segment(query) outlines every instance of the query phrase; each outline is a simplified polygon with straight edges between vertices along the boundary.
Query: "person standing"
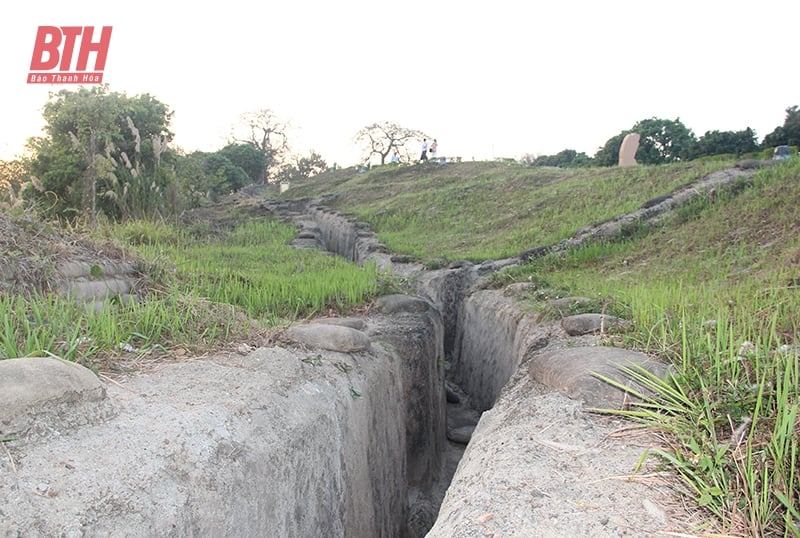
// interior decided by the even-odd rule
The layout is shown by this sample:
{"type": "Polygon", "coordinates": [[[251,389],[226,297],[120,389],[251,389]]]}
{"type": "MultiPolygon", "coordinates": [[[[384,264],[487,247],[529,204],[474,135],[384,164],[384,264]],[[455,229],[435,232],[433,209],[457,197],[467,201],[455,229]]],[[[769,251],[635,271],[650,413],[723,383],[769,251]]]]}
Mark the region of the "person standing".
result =
{"type": "Polygon", "coordinates": [[[430,146],[429,153],[432,160],[436,160],[437,156],[437,154],[438,144],[436,139],[435,138],[430,146]]]}
{"type": "Polygon", "coordinates": [[[420,159],[420,161],[425,162],[427,161],[428,157],[427,152],[428,154],[428,146],[427,139],[424,139],[422,145],[422,149],[420,159]]]}

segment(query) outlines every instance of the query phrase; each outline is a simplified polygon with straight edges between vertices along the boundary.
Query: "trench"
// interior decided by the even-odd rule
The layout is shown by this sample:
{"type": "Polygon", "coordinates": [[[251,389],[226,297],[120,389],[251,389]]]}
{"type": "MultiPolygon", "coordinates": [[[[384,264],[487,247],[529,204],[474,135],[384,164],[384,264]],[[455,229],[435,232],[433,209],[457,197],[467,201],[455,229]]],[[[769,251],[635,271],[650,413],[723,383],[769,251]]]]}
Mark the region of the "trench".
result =
{"type": "MultiPolygon", "coordinates": [[[[376,263],[379,269],[414,280],[415,294],[431,304],[441,319],[442,327],[440,346],[444,353],[445,378],[438,388],[446,399],[445,430],[433,433],[446,439],[439,443],[428,443],[428,447],[434,447],[440,453],[421,455],[423,459],[436,461],[438,468],[430,470],[435,476],[422,485],[412,477],[407,484],[409,503],[406,522],[398,522],[401,538],[422,538],[433,526],[442,501],[481,414],[492,407],[500,392],[518,366],[524,352],[519,350],[517,327],[522,317],[517,310],[508,309],[502,300],[493,309],[484,308],[486,297],[477,302],[470,301],[470,290],[481,277],[520,260],[509,260],[478,265],[465,262],[450,268],[429,271],[389,253],[365,223],[359,222],[350,216],[306,200],[281,202],[268,201],[264,206],[274,217],[293,222],[299,228],[292,246],[326,251],[360,265],[370,261],[376,263]]],[[[408,467],[416,467],[411,460],[408,467]]]]}
{"type": "MultiPolygon", "coordinates": [[[[361,336],[375,346],[366,354],[273,347],[209,361],[189,361],[163,365],[157,375],[136,377],[126,386],[113,388],[114,401],[50,402],[23,415],[0,407],[0,437],[23,416],[46,429],[16,454],[25,465],[0,458],[0,485],[0,529],[10,536],[119,536],[123,529],[131,536],[345,536],[357,538],[449,538],[455,535],[450,517],[459,509],[444,495],[449,483],[466,499],[480,495],[485,482],[469,482],[456,467],[465,452],[464,468],[491,454],[476,454],[503,410],[501,394],[524,374],[519,365],[543,347],[542,328],[502,292],[483,285],[483,280],[498,270],[553,251],[577,246],[581,241],[614,236],[636,222],[654,220],[674,206],[729,181],[748,178],[744,171],[722,171],[672,195],[652,200],[633,213],[580,231],[562,244],[532,249],[513,258],[476,264],[465,262],[432,271],[387,251],[367,225],[348,215],[325,207],[326,200],[262,201],[262,210],[298,226],[293,246],[326,251],[359,264],[370,262],[410,283],[413,293],[395,298],[396,310],[354,320],[367,325],[361,336]],[[482,413],[488,411],[471,447],[466,444],[482,413]],[[69,435],[51,435],[53,423],[58,428],[69,435]]],[[[89,375],[97,392],[107,390],[95,376],[89,375]]],[[[76,273],[77,282],[90,279],[76,273]]]]}
{"type": "MultiPolygon", "coordinates": [[[[446,392],[445,418],[441,422],[445,431],[432,431],[429,435],[446,438],[445,442],[427,444],[430,449],[442,451],[435,454],[409,453],[408,466],[415,467],[414,457],[421,457],[428,462],[435,462],[436,468],[428,468],[437,475],[426,482],[411,480],[407,482],[408,502],[407,521],[396,522],[398,538],[449,537],[453,529],[451,516],[459,510],[444,496],[449,483],[461,482],[456,465],[466,451],[472,460],[483,460],[483,456],[466,449],[469,438],[482,413],[493,409],[503,390],[516,375],[520,365],[543,349],[552,347],[547,330],[501,291],[483,285],[483,279],[505,267],[520,264],[551,253],[563,252],[589,242],[619,237],[640,226],[656,226],[676,208],[702,196],[711,201],[722,188],[738,190],[754,175],[756,167],[742,166],[716,171],[670,193],[647,201],[634,211],[578,230],[575,235],[556,244],[532,248],[512,258],[475,264],[464,262],[452,264],[446,269],[430,270],[389,252],[367,225],[353,216],[325,207],[331,198],[318,200],[264,201],[262,207],[274,216],[294,223],[299,228],[293,246],[327,251],[359,265],[374,262],[379,271],[386,271],[413,283],[413,293],[429,303],[441,321],[440,343],[447,374],[433,390],[446,392]],[[443,521],[437,521],[441,509],[443,521]]],[[[594,383],[589,389],[597,399],[609,387],[597,388],[598,381],[590,376],[594,383]]],[[[564,391],[560,379],[538,380],[564,391]]],[[[480,495],[480,490],[467,488],[467,495],[480,495]]],[[[416,417],[433,425],[439,421],[416,417]]],[[[600,407],[615,405],[604,402],[600,407]]]]}

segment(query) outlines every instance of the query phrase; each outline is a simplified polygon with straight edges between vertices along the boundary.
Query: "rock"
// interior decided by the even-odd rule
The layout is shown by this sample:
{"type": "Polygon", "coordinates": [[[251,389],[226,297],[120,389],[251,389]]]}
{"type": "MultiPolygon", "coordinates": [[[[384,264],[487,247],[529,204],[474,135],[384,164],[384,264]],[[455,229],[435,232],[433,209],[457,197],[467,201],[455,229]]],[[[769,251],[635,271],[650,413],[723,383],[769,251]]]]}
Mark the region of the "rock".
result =
{"type": "Polygon", "coordinates": [[[533,358],[530,363],[528,373],[533,380],[556,389],[573,399],[582,400],[587,408],[622,409],[633,397],[615,386],[595,376],[597,374],[613,379],[638,391],[647,392],[646,389],[623,373],[619,368],[626,367],[635,370],[639,367],[651,372],[658,377],[662,377],[668,372],[665,365],[640,352],[617,348],[598,346],[566,348],[542,354],[533,358]]]}
{"type": "Polygon", "coordinates": [[[106,398],[106,388],[92,371],[78,364],[55,358],[14,358],[0,361],[0,394],[4,403],[0,408],[0,434],[17,433],[26,432],[32,425],[54,418],[62,419],[58,423],[84,422],[80,416],[85,403],[94,404],[106,398]]]}
{"type": "Polygon", "coordinates": [[[451,441],[456,443],[465,445],[468,444],[474,431],[475,426],[463,426],[461,427],[455,428],[448,430],[447,434],[447,438],[451,441]]]}
{"type": "Polygon", "coordinates": [[[339,318],[330,317],[326,318],[315,319],[315,323],[319,323],[324,324],[347,327],[361,331],[365,330],[366,324],[363,319],[350,317],[346,318],[339,318]]]}
{"type": "Polygon", "coordinates": [[[445,383],[445,389],[446,399],[447,403],[457,404],[461,402],[461,398],[450,385],[449,383],[445,383]]]}
{"type": "Polygon", "coordinates": [[[651,516],[655,524],[659,526],[665,527],[669,524],[669,519],[665,512],[659,506],[649,499],[646,498],[642,500],[642,504],[647,514],[651,516]]]}
{"type": "Polygon", "coordinates": [[[519,259],[524,262],[529,262],[533,260],[544,256],[548,254],[551,250],[551,248],[547,246],[541,246],[526,250],[520,253],[519,259]]]}
{"type": "Polygon", "coordinates": [[[346,353],[370,350],[370,340],[366,334],[350,327],[316,323],[311,324],[295,326],[288,329],[286,334],[291,340],[311,347],[346,353]]]}
{"type": "Polygon", "coordinates": [[[627,166],[636,165],[635,155],[639,145],[641,135],[638,133],[629,133],[624,138],[621,144],[619,152],[619,160],[618,162],[619,166],[627,166]]]}
{"type": "Polygon", "coordinates": [[[601,332],[607,332],[624,330],[630,326],[629,322],[618,317],[602,314],[579,314],[566,317],[562,319],[561,324],[562,328],[571,336],[577,336],[601,332]]]}
{"type": "Polygon", "coordinates": [[[408,295],[398,294],[381,296],[377,301],[377,305],[380,311],[385,314],[392,314],[400,312],[415,313],[425,312],[429,310],[430,304],[422,298],[408,295]]]}
{"type": "Polygon", "coordinates": [[[562,316],[568,315],[575,311],[577,308],[589,306],[593,303],[592,299],[574,296],[552,299],[548,303],[548,305],[555,310],[562,316]]]}
{"type": "Polygon", "coordinates": [[[503,290],[503,294],[508,297],[523,297],[523,298],[532,296],[537,290],[537,285],[532,282],[519,282],[506,286],[503,290]]]}

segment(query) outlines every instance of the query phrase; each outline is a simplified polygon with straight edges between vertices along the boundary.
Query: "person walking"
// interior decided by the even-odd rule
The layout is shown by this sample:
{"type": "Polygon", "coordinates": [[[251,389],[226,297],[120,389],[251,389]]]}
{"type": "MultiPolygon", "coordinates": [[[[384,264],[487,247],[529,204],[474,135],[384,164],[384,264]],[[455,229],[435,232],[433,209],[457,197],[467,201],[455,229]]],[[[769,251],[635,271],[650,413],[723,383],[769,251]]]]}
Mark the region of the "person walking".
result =
{"type": "Polygon", "coordinates": [[[421,162],[426,162],[428,159],[428,146],[427,139],[424,139],[422,145],[422,149],[420,159],[421,162]]]}
{"type": "Polygon", "coordinates": [[[435,161],[437,157],[437,154],[438,144],[436,139],[434,139],[429,149],[429,155],[431,159],[435,161]]]}

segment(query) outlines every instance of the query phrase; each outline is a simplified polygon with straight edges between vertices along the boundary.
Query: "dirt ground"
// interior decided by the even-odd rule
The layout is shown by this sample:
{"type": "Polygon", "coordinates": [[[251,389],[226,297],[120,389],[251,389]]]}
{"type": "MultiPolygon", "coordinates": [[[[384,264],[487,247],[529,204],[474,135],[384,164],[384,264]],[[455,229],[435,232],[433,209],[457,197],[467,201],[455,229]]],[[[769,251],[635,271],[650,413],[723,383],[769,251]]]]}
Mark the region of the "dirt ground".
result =
{"type": "MultiPolygon", "coordinates": [[[[622,418],[583,411],[581,403],[533,380],[528,375],[528,360],[522,363],[489,411],[484,412],[469,444],[463,454],[451,443],[451,465],[458,465],[454,479],[448,486],[437,521],[427,538],[502,538],[612,537],[723,536],[711,533],[711,519],[679,494],[680,483],[675,476],[660,469],[656,456],[645,457],[649,450],[663,446],[655,432],[622,418]]],[[[557,348],[597,343],[594,336],[569,337],[554,323],[540,328],[557,348]]]]}

